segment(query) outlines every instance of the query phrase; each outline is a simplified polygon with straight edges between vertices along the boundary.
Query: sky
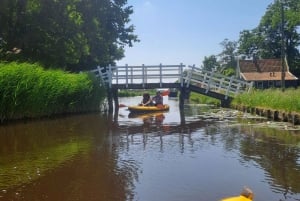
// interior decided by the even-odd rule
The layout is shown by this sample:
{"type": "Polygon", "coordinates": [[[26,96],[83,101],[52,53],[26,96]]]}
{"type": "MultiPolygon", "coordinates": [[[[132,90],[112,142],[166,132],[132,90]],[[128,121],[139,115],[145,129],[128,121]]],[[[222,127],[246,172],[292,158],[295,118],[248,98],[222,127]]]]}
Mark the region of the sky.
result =
{"type": "Polygon", "coordinates": [[[135,26],[135,33],[141,42],[134,43],[132,47],[125,47],[125,56],[122,60],[117,61],[117,65],[143,65],[156,65],[160,64],[167,65],[180,64],[201,66],[204,58],[212,55],[216,55],[222,52],[222,46],[219,44],[226,39],[233,41],[238,41],[240,32],[244,30],[251,30],[258,26],[260,19],[265,14],[267,7],[275,0],[128,0],[128,5],[133,6],[134,13],[130,16],[131,20],[130,24],[135,26]]]}

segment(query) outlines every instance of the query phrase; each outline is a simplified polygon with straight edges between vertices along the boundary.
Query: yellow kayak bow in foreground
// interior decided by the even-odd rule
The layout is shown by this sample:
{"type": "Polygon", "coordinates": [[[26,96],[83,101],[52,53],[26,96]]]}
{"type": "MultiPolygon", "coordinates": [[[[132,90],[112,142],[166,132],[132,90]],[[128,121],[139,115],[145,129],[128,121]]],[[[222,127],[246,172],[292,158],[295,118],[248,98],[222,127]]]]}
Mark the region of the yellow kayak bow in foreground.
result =
{"type": "Polygon", "coordinates": [[[222,199],[221,201],[253,201],[254,194],[253,194],[252,190],[246,187],[245,186],[240,195],[241,196],[230,197],[222,199]]]}

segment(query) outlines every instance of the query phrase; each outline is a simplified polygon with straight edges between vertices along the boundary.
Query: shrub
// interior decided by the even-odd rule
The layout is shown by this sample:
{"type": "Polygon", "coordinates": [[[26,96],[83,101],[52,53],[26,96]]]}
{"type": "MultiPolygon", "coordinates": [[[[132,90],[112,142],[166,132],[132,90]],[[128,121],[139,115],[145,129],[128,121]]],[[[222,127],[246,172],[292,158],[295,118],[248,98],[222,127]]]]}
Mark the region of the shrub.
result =
{"type": "Polygon", "coordinates": [[[61,70],[44,70],[39,64],[19,63],[14,62],[10,63],[0,63],[0,115],[1,121],[8,119],[31,118],[33,117],[48,116],[55,114],[59,114],[97,110],[99,110],[100,102],[104,99],[105,95],[104,89],[99,85],[100,81],[94,76],[87,73],[74,74],[65,72],[61,70]]]}

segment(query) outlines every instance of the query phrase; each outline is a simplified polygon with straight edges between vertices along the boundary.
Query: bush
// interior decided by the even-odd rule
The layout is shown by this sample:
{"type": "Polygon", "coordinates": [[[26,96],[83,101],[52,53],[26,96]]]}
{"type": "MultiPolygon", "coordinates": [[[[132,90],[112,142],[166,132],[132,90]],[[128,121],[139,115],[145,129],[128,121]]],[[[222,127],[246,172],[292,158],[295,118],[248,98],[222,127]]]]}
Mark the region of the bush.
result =
{"type": "Polygon", "coordinates": [[[105,95],[104,89],[99,86],[100,81],[94,76],[87,73],[73,74],[65,72],[61,70],[44,70],[39,64],[19,63],[13,62],[11,63],[0,63],[0,117],[1,121],[9,119],[14,119],[38,117],[43,116],[50,116],[54,114],[59,114],[79,112],[99,110],[100,102],[104,99],[105,95]]]}
{"type": "Polygon", "coordinates": [[[272,109],[280,110],[290,112],[300,112],[300,102],[297,100],[300,100],[300,91],[299,89],[289,88],[290,89],[286,89],[283,93],[280,89],[255,90],[251,92],[238,95],[233,101],[232,103],[234,104],[243,105],[251,107],[262,107],[272,109]]]}

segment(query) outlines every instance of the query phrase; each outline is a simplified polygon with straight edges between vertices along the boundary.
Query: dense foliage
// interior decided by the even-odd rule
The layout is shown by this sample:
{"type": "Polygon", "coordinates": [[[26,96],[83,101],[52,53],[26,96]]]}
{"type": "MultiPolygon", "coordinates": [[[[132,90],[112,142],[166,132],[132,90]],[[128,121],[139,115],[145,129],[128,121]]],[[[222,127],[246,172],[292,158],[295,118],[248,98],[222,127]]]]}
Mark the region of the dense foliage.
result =
{"type": "Polygon", "coordinates": [[[58,66],[67,70],[73,71],[86,70],[93,68],[98,65],[105,65],[112,64],[124,56],[124,47],[127,45],[131,46],[134,42],[138,41],[137,36],[133,34],[134,30],[133,26],[128,24],[130,21],[129,17],[133,11],[131,6],[126,6],[127,0],[41,0],[0,0],[0,60],[11,61],[21,61],[38,62],[48,67],[58,66]]]}
{"type": "Polygon", "coordinates": [[[300,39],[299,29],[300,23],[300,0],[277,0],[268,7],[266,13],[262,18],[258,26],[252,30],[245,30],[240,33],[239,46],[238,50],[239,54],[243,54],[248,57],[255,55],[261,58],[281,58],[281,48],[284,48],[291,71],[300,76],[300,55],[299,51],[300,39]],[[282,39],[282,32],[283,34],[283,42],[282,39]]]}
{"type": "Polygon", "coordinates": [[[100,81],[95,78],[95,76],[84,73],[76,74],[66,73],[60,70],[45,70],[40,66],[36,64],[17,63],[13,62],[8,64],[0,63],[0,120],[27,118],[46,116],[50,116],[54,114],[62,114],[78,112],[95,111],[99,110],[100,103],[105,96],[103,88],[99,86],[100,81]]]}
{"type": "Polygon", "coordinates": [[[251,59],[256,58],[262,59],[277,58],[281,58],[281,49],[283,46],[291,72],[300,77],[300,54],[299,50],[300,44],[300,35],[299,31],[300,21],[300,0],[275,0],[274,3],[270,4],[262,17],[258,26],[251,30],[241,30],[238,41],[232,41],[225,39],[221,44],[223,51],[219,54],[215,56],[213,55],[204,58],[203,64],[203,68],[212,68],[211,64],[216,62],[217,57],[217,70],[226,74],[230,74],[235,69],[238,58],[246,59],[245,58],[251,59]]]}

